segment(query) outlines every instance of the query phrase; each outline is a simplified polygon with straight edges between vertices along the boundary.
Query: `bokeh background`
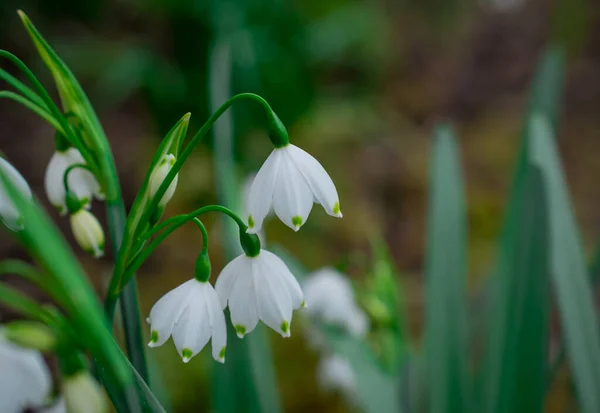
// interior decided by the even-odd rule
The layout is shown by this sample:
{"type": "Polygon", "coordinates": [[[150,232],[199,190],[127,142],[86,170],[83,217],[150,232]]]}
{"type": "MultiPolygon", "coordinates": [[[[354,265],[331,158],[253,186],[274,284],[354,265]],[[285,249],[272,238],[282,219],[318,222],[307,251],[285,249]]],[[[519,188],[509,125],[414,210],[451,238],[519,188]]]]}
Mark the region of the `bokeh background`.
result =
{"type": "MultiPolygon", "coordinates": [[[[196,131],[215,107],[236,92],[253,92],[264,96],[287,126],[293,142],[321,160],[338,186],[344,220],[331,219],[318,207],[297,235],[275,219],[266,225],[268,242],[281,244],[309,269],[342,265],[359,284],[368,269],[370,237],[382,236],[399,270],[407,317],[414,343],[419,343],[423,314],[423,261],[429,150],[433,128],[438,120],[452,123],[459,137],[467,187],[469,231],[469,275],[474,292],[493,260],[514,163],[529,84],[541,51],[552,40],[567,49],[567,69],[559,144],[586,248],[591,252],[600,226],[600,187],[595,180],[600,171],[600,3],[586,0],[121,0],[1,0],[0,5],[0,47],[12,51],[25,61],[50,88],[52,81],[20,23],[15,10],[23,9],[79,78],[98,113],[113,147],[126,201],[131,204],[159,140],[184,113],[192,112],[191,132],[196,131]]],[[[284,411],[340,412],[350,410],[340,396],[318,388],[315,378],[317,355],[309,349],[299,326],[286,341],[269,331],[284,411]]],[[[0,148],[22,172],[42,199],[44,170],[53,150],[53,134],[49,126],[15,103],[0,101],[0,148]]],[[[198,231],[189,226],[171,236],[138,274],[143,315],[162,294],[190,277],[202,242],[198,231]]],[[[210,404],[210,370],[219,367],[202,356],[183,366],[171,343],[149,352],[175,411],[208,411],[210,404]]],[[[241,182],[258,169],[270,151],[259,108],[248,102],[234,107],[231,119],[235,163],[229,169],[241,182]]],[[[218,200],[214,175],[224,167],[213,159],[211,143],[199,147],[180,175],[178,191],[167,212],[171,216],[218,200]]],[[[572,401],[572,391],[566,380],[557,380],[549,399],[547,411],[563,411],[572,401]]],[[[96,261],[80,254],[100,293],[111,266],[111,257],[96,261]]],[[[214,270],[223,267],[223,237],[216,220],[208,219],[214,270]]],[[[4,236],[0,240],[3,258],[26,256],[4,236]]],[[[71,241],[68,222],[48,208],[71,241]]],[[[1,312],[0,322],[12,318],[11,313],[1,312]]],[[[101,204],[93,209],[102,217],[101,204]]]]}

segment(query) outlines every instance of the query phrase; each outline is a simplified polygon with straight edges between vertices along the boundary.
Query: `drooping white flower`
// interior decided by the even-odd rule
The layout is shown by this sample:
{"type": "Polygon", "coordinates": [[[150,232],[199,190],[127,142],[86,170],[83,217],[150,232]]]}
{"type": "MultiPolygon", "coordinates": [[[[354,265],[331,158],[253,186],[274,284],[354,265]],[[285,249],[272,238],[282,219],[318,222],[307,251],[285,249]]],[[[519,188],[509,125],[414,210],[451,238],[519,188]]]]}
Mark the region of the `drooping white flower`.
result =
{"type": "Polygon", "coordinates": [[[289,337],[293,311],[304,305],[303,293],[296,279],[281,259],[271,252],[261,249],[257,256],[252,257],[242,254],[230,262],[222,271],[217,280],[215,288],[220,299],[222,308],[229,306],[232,322],[237,334],[240,338],[254,330],[259,320],[280,334],[284,337],[289,337]]]}
{"type": "Polygon", "coordinates": [[[343,328],[353,335],[359,337],[364,336],[369,327],[368,318],[356,302],[354,292],[351,284],[347,277],[331,268],[325,268],[314,272],[303,284],[307,306],[307,312],[309,316],[343,328]]]}
{"type": "MultiPolygon", "coordinates": [[[[250,191],[253,183],[256,177],[256,174],[249,174],[244,180],[241,186],[242,190],[242,199],[246,200],[249,199],[250,191]]],[[[264,230],[261,228],[256,234],[260,241],[261,245],[265,245],[266,241],[264,230]]],[[[245,211],[244,220],[248,222],[249,215],[248,211],[245,211]]]]}
{"type": "MultiPolygon", "coordinates": [[[[149,197],[153,198],[164,180],[176,161],[175,155],[170,154],[166,154],[157,165],[151,175],[149,182],[149,197]]],[[[170,184],[159,202],[159,207],[164,207],[173,196],[177,186],[178,178],[178,173],[170,184]]]]}
{"type": "Polygon", "coordinates": [[[97,258],[102,257],[104,253],[105,239],[104,233],[101,225],[94,215],[82,208],[70,215],[71,228],[76,241],[82,249],[97,258]]]}
{"type": "MultiPolygon", "coordinates": [[[[23,225],[19,211],[17,210],[5,189],[1,179],[0,182],[0,217],[5,225],[12,231],[17,231],[23,228],[23,225]]],[[[6,160],[0,157],[0,172],[26,197],[30,199],[32,198],[32,192],[27,182],[19,172],[6,160]]]]}
{"type": "Polygon", "coordinates": [[[224,363],[226,347],[226,327],[225,318],[216,292],[209,282],[202,282],[195,279],[191,279],[161,297],[152,308],[147,322],[151,325],[151,336],[150,347],[157,347],[163,345],[171,335],[178,351],[185,363],[201,351],[212,337],[212,357],[219,362],[224,363]]]}
{"type": "Polygon", "coordinates": [[[356,389],[356,385],[354,373],[350,364],[346,359],[336,354],[332,354],[323,357],[320,361],[317,367],[317,382],[319,383],[320,387],[326,390],[337,390],[347,395],[353,394],[356,389]]]}
{"type": "Polygon", "coordinates": [[[98,383],[86,369],[71,376],[65,378],[62,387],[63,396],[65,405],[68,412],[105,413],[108,407],[105,398],[103,390],[98,383]]]}
{"type": "Polygon", "coordinates": [[[28,407],[37,407],[42,405],[50,393],[52,386],[50,373],[39,352],[19,347],[6,340],[0,327],[0,412],[7,413],[20,413],[28,407]]]}
{"type": "Polygon", "coordinates": [[[255,233],[259,232],[266,217],[272,207],[281,221],[296,231],[306,222],[314,202],[321,204],[329,215],[341,218],[342,214],[340,208],[339,198],[334,183],[320,163],[308,153],[294,145],[289,144],[280,148],[274,149],[259,171],[253,183],[247,200],[248,228],[248,233],[255,233]]]}
{"type": "MultiPolygon", "coordinates": [[[[69,166],[77,164],[85,164],[85,160],[81,154],[76,148],[71,147],[63,151],[56,151],[51,158],[46,170],[44,183],[47,196],[51,204],[58,210],[61,215],[65,215],[67,211],[65,197],[64,174],[69,166]]],[[[94,196],[98,199],[103,199],[100,186],[98,182],[91,172],[82,168],[74,168],[69,172],[68,181],[69,188],[76,196],[86,209],[90,209],[92,198],[94,196]]]]}

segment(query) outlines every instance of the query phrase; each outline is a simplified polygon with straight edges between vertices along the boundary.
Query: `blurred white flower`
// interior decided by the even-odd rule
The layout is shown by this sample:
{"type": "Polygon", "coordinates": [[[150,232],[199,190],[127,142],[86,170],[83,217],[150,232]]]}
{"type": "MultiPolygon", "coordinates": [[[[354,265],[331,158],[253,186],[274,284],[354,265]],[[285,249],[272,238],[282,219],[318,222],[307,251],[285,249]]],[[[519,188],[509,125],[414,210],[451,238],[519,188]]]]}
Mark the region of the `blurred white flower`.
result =
{"type": "Polygon", "coordinates": [[[306,152],[291,143],[283,147],[274,149],[257,174],[251,187],[247,200],[248,226],[248,233],[256,233],[260,231],[264,220],[272,207],[281,221],[296,231],[306,222],[314,202],[321,204],[329,215],[342,218],[337,191],[333,182],[323,167],[316,159],[306,152]]]}
{"type": "Polygon", "coordinates": [[[36,351],[22,348],[15,345],[5,339],[0,327],[0,413],[20,413],[27,408],[42,406],[52,390],[52,385],[50,373],[40,353],[36,351]]]}
{"type": "MultiPolygon", "coordinates": [[[[65,196],[64,175],[68,167],[77,164],[85,164],[85,160],[81,154],[76,148],[71,147],[63,151],[56,151],[51,158],[46,170],[45,177],[45,190],[50,203],[58,210],[61,215],[65,215],[67,212],[65,196]]],[[[98,199],[103,199],[100,186],[98,182],[91,172],[82,168],[74,168],[69,172],[68,181],[69,188],[75,195],[85,208],[90,209],[92,198],[94,196],[98,199]]]]}
{"type": "Polygon", "coordinates": [[[303,284],[303,288],[307,305],[307,311],[308,315],[314,318],[343,328],[353,335],[359,337],[364,336],[369,328],[368,318],[356,302],[354,292],[351,284],[347,277],[331,268],[324,268],[311,274],[303,284]]]}
{"type": "Polygon", "coordinates": [[[59,397],[46,407],[37,410],[41,413],[66,413],[67,411],[65,400],[63,397],[59,397]]]}
{"type": "Polygon", "coordinates": [[[354,373],[350,364],[346,359],[338,355],[334,354],[324,356],[320,361],[317,367],[317,381],[320,387],[328,391],[336,390],[341,392],[345,395],[352,395],[356,389],[356,386],[354,373]]]}
{"type": "Polygon", "coordinates": [[[500,12],[509,12],[517,9],[521,7],[527,0],[483,0],[484,5],[488,6],[495,11],[500,12]]]}
{"type": "MultiPolygon", "coordinates": [[[[157,165],[151,175],[149,183],[149,196],[151,200],[154,197],[159,188],[176,161],[175,155],[170,154],[166,154],[157,165]]],[[[170,200],[174,194],[178,183],[178,173],[169,185],[167,189],[158,204],[160,207],[164,207],[170,200]]]]}
{"type": "Polygon", "coordinates": [[[254,330],[259,320],[280,334],[284,337],[289,337],[293,310],[297,309],[304,304],[303,293],[296,279],[282,260],[273,253],[261,249],[258,255],[252,257],[242,254],[230,262],[222,271],[217,280],[215,287],[220,299],[222,308],[229,306],[232,322],[237,334],[240,338],[254,330]]]}
{"type": "MultiPolygon", "coordinates": [[[[23,224],[21,221],[21,217],[19,212],[14,205],[0,179],[0,217],[6,226],[13,231],[17,231],[23,228],[23,224]]],[[[21,174],[6,160],[0,157],[0,172],[26,197],[30,199],[32,198],[31,190],[28,184],[21,174]]]]}
{"type": "Polygon", "coordinates": [[[64,402],[69,413],[81,412],[90,413],[105,413],[108,409],[103,390],[98,383],[86,369],[73,375],[65,378],[62,387],[64,402]]]}
{"type": "Polygon", "coordinates": [[[104,233],[102,227],[96,217],[88,211],[82,208],[72,214],[70,217],[71,228],[76,241],[83,250],[91,254],[96,258],[100,258],[104,255],[105,239],[104,233]]]}
{"type": "Polygon", "coordinates": [[[151,336],[150,347],[157,347],[163,345],[171,335],[178,351],[185,363],[201,351],[212,336],[212,357],[219,362],[224,363],[226,347],[226,322],[216,291],[209,282],[201,282],[195,279],[191,279],[164,295],[151,309],[150,316],[147,320],[151,327],[151,336]]]}

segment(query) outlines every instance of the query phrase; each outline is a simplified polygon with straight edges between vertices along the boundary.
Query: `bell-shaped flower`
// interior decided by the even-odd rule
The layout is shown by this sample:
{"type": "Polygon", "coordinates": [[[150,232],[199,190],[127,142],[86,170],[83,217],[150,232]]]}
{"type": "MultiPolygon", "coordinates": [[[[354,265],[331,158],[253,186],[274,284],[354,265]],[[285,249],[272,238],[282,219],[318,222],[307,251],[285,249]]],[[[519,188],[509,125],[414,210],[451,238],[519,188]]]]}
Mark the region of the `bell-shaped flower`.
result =
{"type": "Polygon", "coordinates": [[[44,404],[52,389],[51,375],[40,353],[36,351],[22,348],[15,345],[5,339],[1,328],[0,331],[0,412],[7,413],[19,413],[28,408],[35,408],[44,404]]]}
{"type": "Polygon", "coordinates": [[[163,345],[171,335],[176,347],[184,362],[186,363],[203,349],[212,337],[212,357],[219,362],[224,363],[226,347],[226,327],[225,318],[216,292],[209,282],[201,282],[196,279],[191,279],[161,297],[152,308],[147,322],[151,325],[151,336],[150,347],[157,347],[163,345]]]}
{"type": "Polygon", "coordinates": [[[320,387],[326,390],[337,390],[347,396],[352,395],[356,390],[356,386],[355,375],[349,362],[344,358],[335,354],[324,356],[320,361],[317,367],[317,382],[319,383],[320,387]]]}
{"type": "Polygon", "coordinates": [[[321,204],[329,215],[341,218],[342,214],[340,208],[339,198],[334,183],[321,164],[314,157],[291,143],[285,146],[274,149],[259,171],[251,187],[246,206],[248,219],[248,233],[255,233],[259,232],[265,219],[272,207],[281,221],[296,231],[306,222],[314,202],[321,204]]]}
{"type": "Polygon", "coordinates": [[[307,311],[308,315],[320,321],[338,326],[346,330],[353,335],[359,337],[364,336],[368,329],[369,325],[368,319],[364,312],[356,302],[354,292],[351,284],[347,277],[331,268],[325,268],[314,272],[303,284],[307,306],[307,311]]]}
{"type": "Polygon", "coordinates": [[[105,239],[104,233],[101,225],[95,216],[85,209],[81,208],[70,216],[71,229],[76,241],[83,250],[93,255],[94,257],[99,258],[104,255],[105,239]]]}
{"type": "Polygon", "coordinates": [[[289,337],[293,311],[304,305],[304,299],[302,291],[296,279],[282,260],[273,253],[261,249],[257,256],[252,257],[242,254],[229,263],[222,271],[217,280],[215,287],[221,301],[221,305],[223,309],[228,305],[230,310],[231,320],[237,334],[240,338],[254,330],[259,320],[280,334],[284,337],[289,337]]]}
{"type": "MultiPolygon", "coordinates": [[[[2,221],[10,230],[15,231],[22,229],[23,225],[19,211],[16,208],[5,189],[1,179],[0,180],[0,217],[2,221]]],[[[32,199],[32,193],[28,184],[21,174],[7,161],[0,157],[0,171],[8,181],[9,180],[26,198],[32,199]]]]}
{"type": "MultiPolygon", "coordinates": [[[[81,154],[76,148],[71,147],[63,151],[56,151],[51,158],[46,170],[44,183],[47,196],[51,204],[58,210],[61,215],[65,215],[67,212],[65,196],[64,175],[67,169],[71,166],[77,164],[85,164],[85,160],[81,154]]],[[[85,208],[89,209],[91,205],[93,195],[98,199],[103,199],[99,183],[91,172],[83,168],[74,168],[69,172],[68,181],[69,190],[75,194],[77,198],[85,208]]]]}
{"type": "Polygon", "coordinates": [[[83,370],[71,376],[65,377],[62,387],[63,396],[65,405],[68,412],[102,413],[107,412],[108,408],[103,391],[98,383],[87,370],[83,370]]]}
{"type": "MultiPolygon", "coordinates": [[[[176,161],[175,155],[170,154],[166,154],[157,165],[151,175],[149,182],[149,197],[153,198],[164,180],[176,161]]],[[[159,207],[164,207],[171,199],[176,189],[178,180],[178,173],[173,179],[159,202],[159,207]]]]}

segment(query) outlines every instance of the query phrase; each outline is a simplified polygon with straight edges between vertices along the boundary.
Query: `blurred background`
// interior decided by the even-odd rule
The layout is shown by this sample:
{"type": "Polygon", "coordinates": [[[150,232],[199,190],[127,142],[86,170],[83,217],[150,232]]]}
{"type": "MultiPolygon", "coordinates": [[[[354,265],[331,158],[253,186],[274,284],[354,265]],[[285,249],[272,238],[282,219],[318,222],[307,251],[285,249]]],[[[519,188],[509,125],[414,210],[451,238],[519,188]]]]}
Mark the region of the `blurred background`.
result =
{"type": "MultiPolygon", "coordinates": [[[[15,10],[23,9],[78,77],[99,115],[114,150],[126,201],[131,205],[159,140],[184,113],[192,112],[191,135],[218,105],[237,92],[255,92],[266,99],[289,129],[291,140],[321,161],[337,184],[344,220],[329,219],[319,206],[297,235],[275,219],[265,226],[269,243],[282,245],[311,271],[329,265],[343,268],[359,284],[369,270],[370,237],[382,236],[398,269],[408,324],[414,341],[419,343],[423,314],[423,259],[430,141],[435,122],[448,121],[457,129],[467,187],[469,231],[469,278],[475,290],[493,260],[518,147],[518,139],[530,81],[541,52],[551,40],[567,50],[567,68],[559,144],[585,245],[590,253],[600,226],[600,188],[594,180],[600,175],[600,2],[581,0],[202,0],[4,0],[0,2],[0,47],[15,53],[29,65],[50,90],[52,81],[20,23],[15,10]]],[[[317,356],[307,345],[299,326],[286,341],[269,330],[284,412],[339,412],[351,410],[339,395],[319,389],[316,379],[317,356]]],[[[53,133],[48,125],[14,102],[0,101],[0,147],[42,199],[44,170],[53,150],[53,133]]],[[[162,294],[191,277],[201,242],[200,234],[191,226],[172,235],[138,274],[143,317],[162,294]]],[[[183,366],[170,342],[150,353],[174,411],[208,411],[210,404],[210,370],[219,367],[202,356],[183,366]]],[[[270,151],[259,106],[242,102],[231,111],[235,176],[242,182],[259,168],[270,151]]],[[[165,213],[172,216],[218,200],[215,172],[224,169],[213,157],[214,146],[210,143],[199,147],[180,175],[177,194],[165,213]]],[[[80,254],[99,291],[111,268],[111,256],[98,261],[80,254]]],[[[550,396],[548,411],[563,411],[573,398],[568,383],[558,380],[550,396]]],[[[211,254],[216,272],[224,265],[222,230],[211,216],[211,254]]],[[[25,257],[24,252],[1,237],[2,257],[25,257]]],[[[48,208],[71,241],[67,221],[48,208]]],[[[102,217],[104,207],[98,203],[93,210],[102,217]]],[[[0,321],[7,321],[13,315],[3,312],[0,321]]]]}

